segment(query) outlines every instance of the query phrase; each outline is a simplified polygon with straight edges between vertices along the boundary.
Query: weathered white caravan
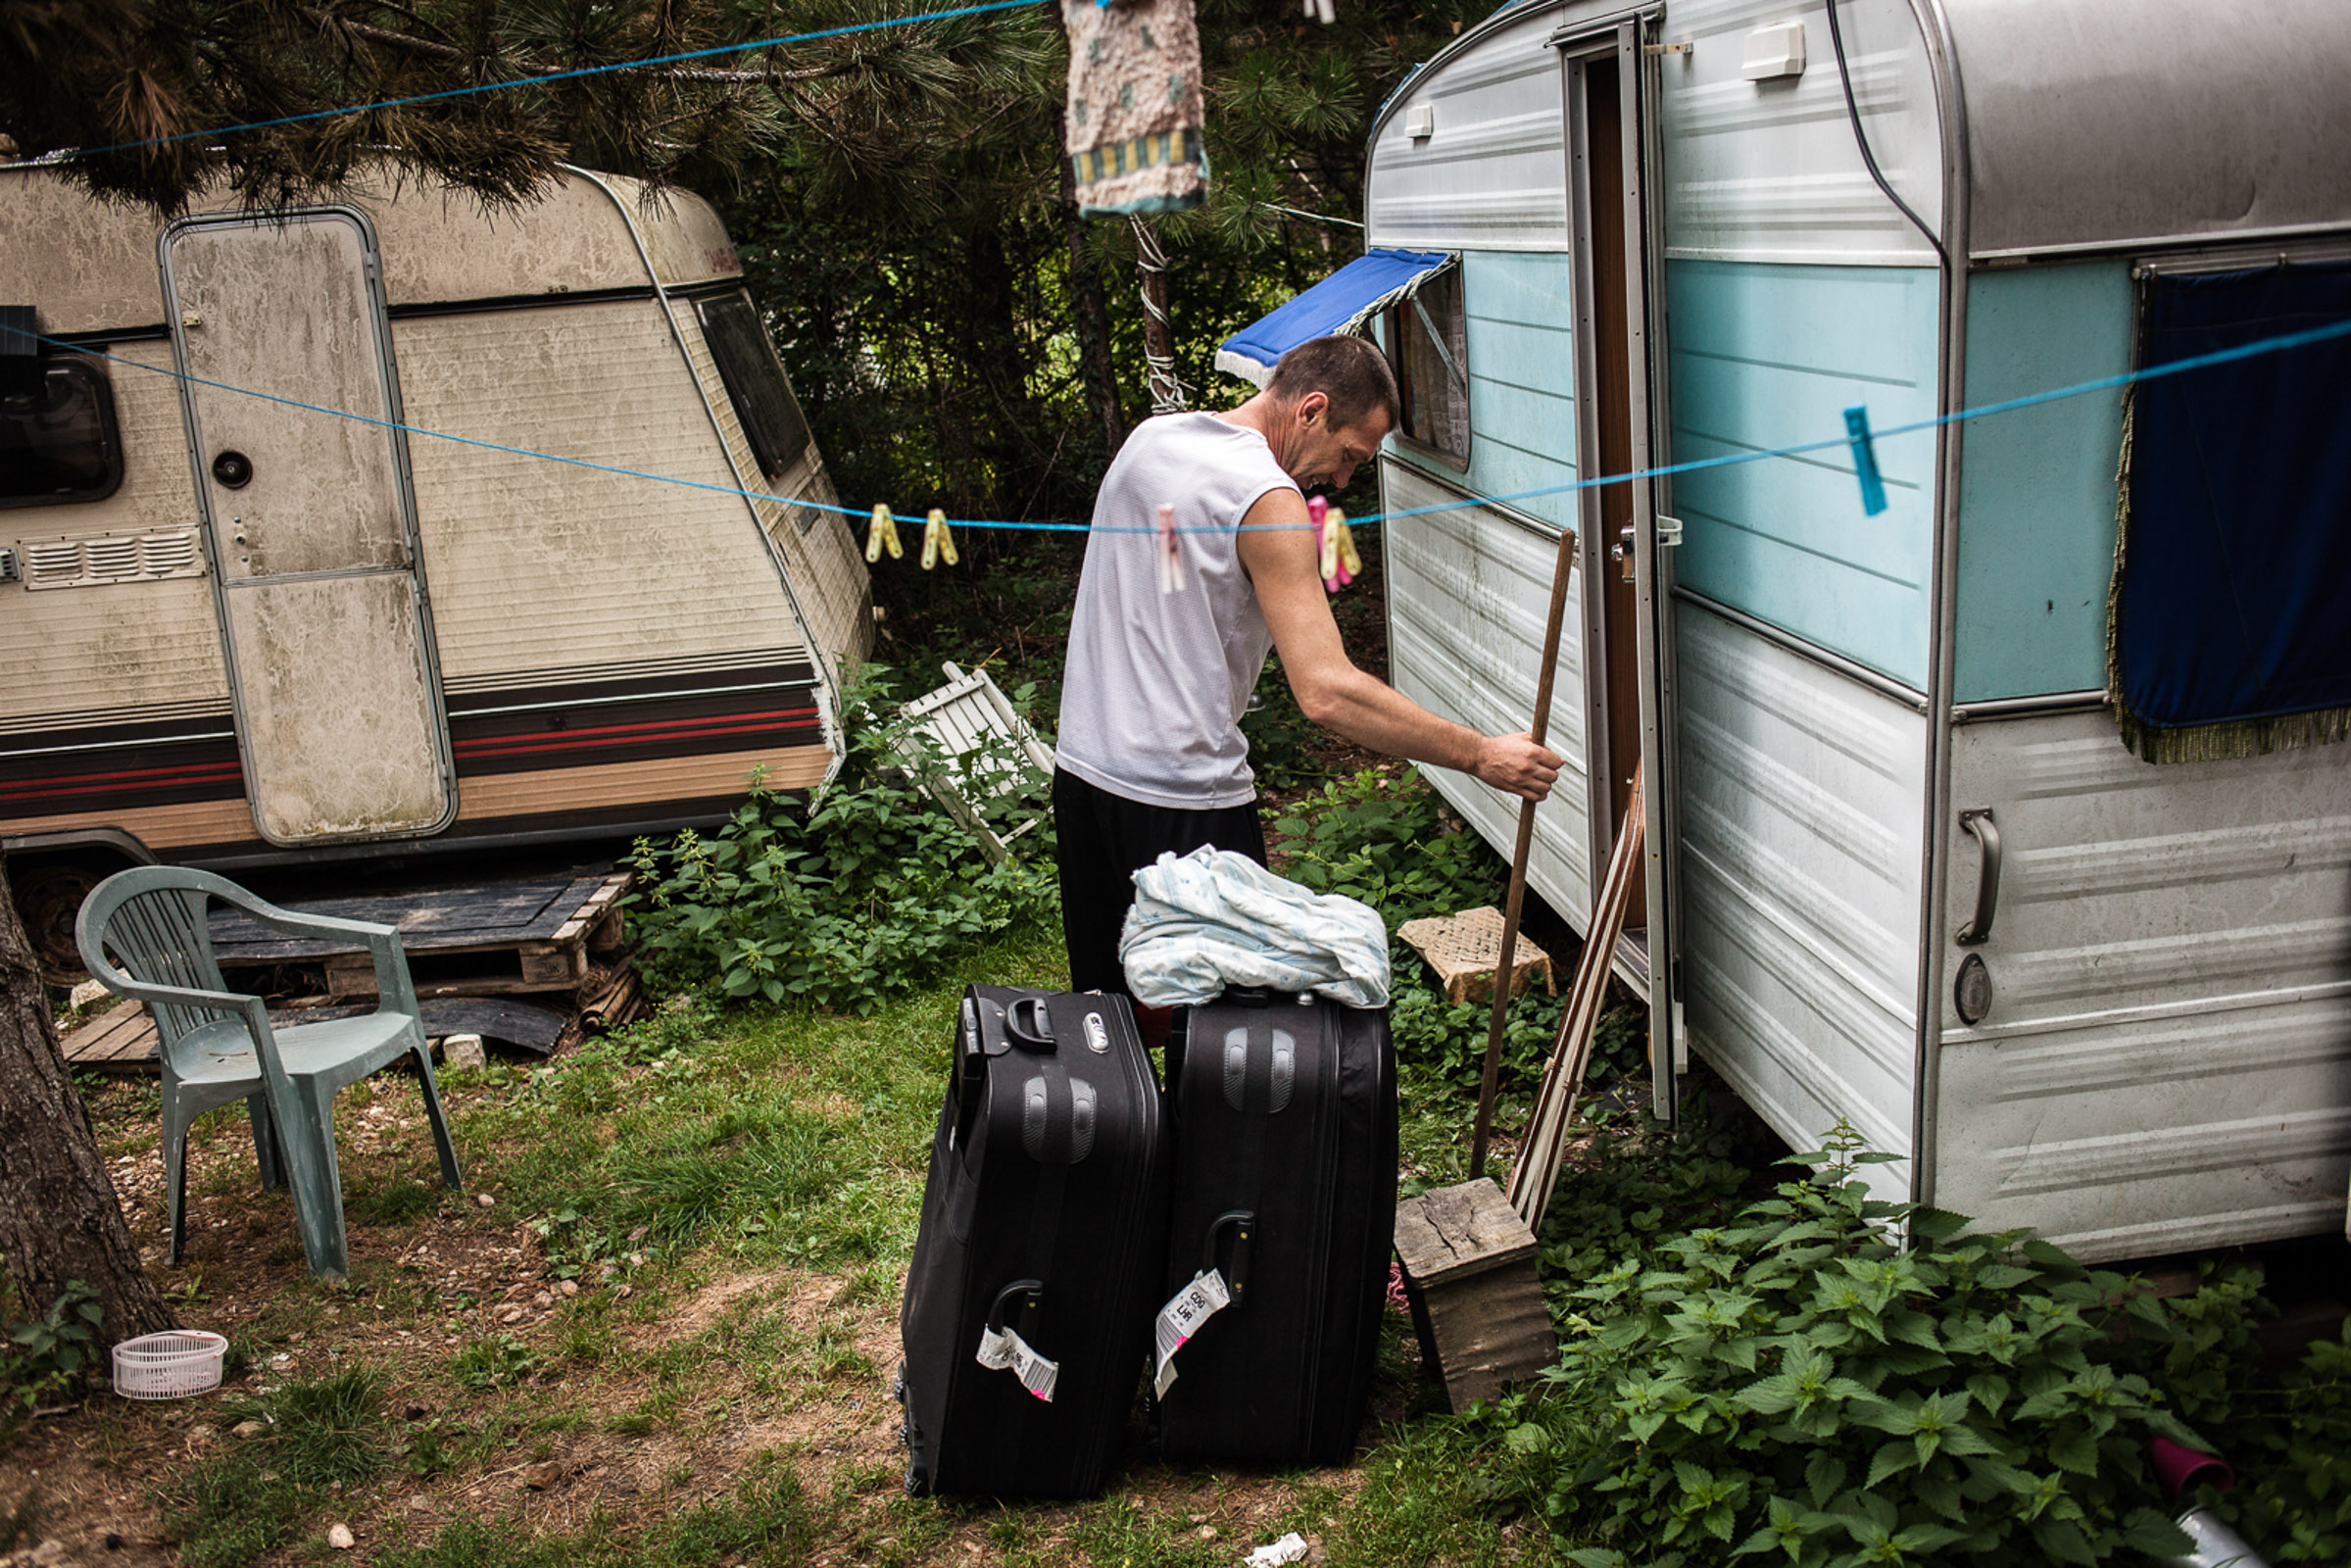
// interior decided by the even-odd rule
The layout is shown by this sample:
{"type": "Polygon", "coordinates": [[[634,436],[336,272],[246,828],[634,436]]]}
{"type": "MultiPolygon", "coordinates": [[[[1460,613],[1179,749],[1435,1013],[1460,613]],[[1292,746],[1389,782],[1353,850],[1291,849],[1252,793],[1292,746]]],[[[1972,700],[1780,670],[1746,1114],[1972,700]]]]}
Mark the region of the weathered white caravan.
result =
{"type": "Polygon", "coordinates": [[[715,213],[698,198],[576,169],[520,213],[486,217],[462,195],[364,180],[336,203],[260,214],[203,202],[175,222],[88,199],[48,168],[0,167],[0,305],[32,308],[40,336],[93,352],[44,349],[34,392],[0,401],[0,820],[21,906],[52,958],[72,966],[72,912],[97,876],[146,857],[218,866],[653,832],[724,815],[758,766],[777,788],[817,782],[838,755],[832,692],[871,635],[867,573],[833,492],[715,213]]]}
{"type": "MultiPolygon", "coordinates": [[[[2338,502],[2351,475],[2342,346],[2243,362],[2221,399],[2184,375],[1878,442],[1888,509],[1869,516],[1841,449],[1590,491],[1527,495],[1576,479],[1832,438],[1856,405],[1882,429],[2351,315],[2351,11],[2323,0],[1840,0],[1834,21],[1819,0],[1526,1],[1467,31],[1385,107],[1368,155],[1369,244],[1450,258],[1383,327],[1408,387],[1407,426],[1381,460],[1386,507],[1445,509],[1393,521],[1387,543],[1394,678],[1417,701],[1490,732],[1527,722],[1556,530],[1578,528],[1581,559],[1551,729],[1571,764],[1538,830],[1533,885],[1578,922],[1621,823],[1635,759],[1647,768],[1645,904],[1616,960],[1652,1001],[1654,1062],[1693,1049],[1799,1148],[1842,1117],[1905,1160],[1881,1178],[1991,1224],[2029,1223],[2092,1258],[2340,1230],[2351,1151],[2351,747],[2339,744],[2351,673],[2339,640],[2351,580],[2338,502]],[[2177,312],[2244,296],[2226,331],[2180,334],[2177,312]],[[2244,694],[2198,688],[2242,660],[2244,694]],[[2118,505],[2126,505],[2127,572],[2115,582],[2118,505]]],[[[1442,772],[1435,780],[1492,842],[1510,844],[1513,803],[1442,772]]]]}

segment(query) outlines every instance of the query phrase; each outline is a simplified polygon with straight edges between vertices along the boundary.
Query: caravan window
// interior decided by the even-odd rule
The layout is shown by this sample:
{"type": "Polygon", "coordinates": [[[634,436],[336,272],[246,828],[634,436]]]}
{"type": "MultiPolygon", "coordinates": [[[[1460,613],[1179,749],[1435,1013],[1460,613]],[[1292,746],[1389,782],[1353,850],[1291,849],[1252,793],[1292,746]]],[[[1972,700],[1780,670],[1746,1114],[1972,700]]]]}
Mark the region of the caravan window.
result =
{"type": "MultiPolygon", "coordinates": [[[[2151,760],[2195,760],[2341,738],[2351,711],[2351,532],[2343,524],[2351,500],[2351,338],[2337,337],[2141,380],[2132,390],[2110,645],[2111,676],[2127,737],[2151,760]]],[[[2177,274],[2155,270],[2142,281],[2138,357],[2143,370],[2351,321],[2351,262],[2280,263],[2238,271],[2177,274]]]]}
{"type": "Polygon", "coordinates": [[[0,508],[98,501],[114,493],[122,481],[123,467],[109,381],[97,366],[77,359],[48,362],[39,392],[0,399],[0,508]]]}
{"type": "Polygon", "coordinates": [[[732,404],[764,476],[771,481],[781,479],[798,462],[809,443],[809,431],[748,292],[740,289],[695,302],[704,333],[732,404]]]}
{"type": "Polygon", "coordinates": [[[1470,442],[1467,373],[1466,322],[1459,268],[1449,266],[1427,280],[1414,295],[1391,311],[1384,335],[1397,375],[1402,409],[1399,436],[1458,466],[1467,466],[1470,442]]]}

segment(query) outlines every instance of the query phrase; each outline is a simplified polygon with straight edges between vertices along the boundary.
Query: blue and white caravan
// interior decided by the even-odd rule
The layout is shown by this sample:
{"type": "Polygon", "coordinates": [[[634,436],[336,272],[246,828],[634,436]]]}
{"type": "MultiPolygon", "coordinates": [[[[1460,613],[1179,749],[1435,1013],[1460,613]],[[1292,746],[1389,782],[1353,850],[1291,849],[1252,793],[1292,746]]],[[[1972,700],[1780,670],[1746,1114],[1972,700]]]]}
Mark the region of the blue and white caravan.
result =
{"type": "MultiPolygon", "coordinates": [[[[1651,1000],[1653,1064],[1703,1056],[1788,1141],[1811,1148],[1840,1116],[1904,1163],[1874,1168],[1887,1188],[2108,1259],[2341,1229],[2351,1152],[2351,396],[2345,338],[1878,440],[1887,508],[1870,515],[1841,447],[1576,492],[1572,480],[1835,438],[1853,406],[1880,431],[2351,318],[2351,9],[2316,0],[1841,0],[1519,3],[1466,31],[1385,106],[1368,154],[1368,244],[1445,258],[1380,325],[1407,389],[1406,420],[1380,460],[1386,510],[1459,507],[1396,518],[1385,535],[1394,680],[1423,705],[1490,732],[1527,723],[1557,530],[1577,529],[1580,562],[1549,732],[1571,761],[1538,827],[1532,884],[1580,926],[1643,760],[1647,879],[1616,967],[1651,1000]]],[[[1498,847],[1511,842],[1513,805],[1458,774],[1434,782],[1498,847]]]]}

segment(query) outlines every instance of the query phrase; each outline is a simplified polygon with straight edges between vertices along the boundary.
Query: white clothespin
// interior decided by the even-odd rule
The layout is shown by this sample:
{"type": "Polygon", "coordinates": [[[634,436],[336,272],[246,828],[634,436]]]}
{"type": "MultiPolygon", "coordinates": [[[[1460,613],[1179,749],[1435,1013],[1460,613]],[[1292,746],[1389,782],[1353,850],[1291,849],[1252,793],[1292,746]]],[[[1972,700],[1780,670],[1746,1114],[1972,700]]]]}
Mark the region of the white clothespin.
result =
{"type": "Polygon", "coordinates": [[[1318,21],[1325,25],[1331,24],[1336,21],[1333,0],[1302,0],[1302,9],[1305,16],[1318,21]]]}
{"type": "Polygon", "coordinates": [[[1175,525],[1175,507],[1171,504],[1160,504],[1157,509],[1157,523],[1156,536],[1159,589],[1162,594],[1183,592],[1187,585],[1180,536],[1175,525]]]}

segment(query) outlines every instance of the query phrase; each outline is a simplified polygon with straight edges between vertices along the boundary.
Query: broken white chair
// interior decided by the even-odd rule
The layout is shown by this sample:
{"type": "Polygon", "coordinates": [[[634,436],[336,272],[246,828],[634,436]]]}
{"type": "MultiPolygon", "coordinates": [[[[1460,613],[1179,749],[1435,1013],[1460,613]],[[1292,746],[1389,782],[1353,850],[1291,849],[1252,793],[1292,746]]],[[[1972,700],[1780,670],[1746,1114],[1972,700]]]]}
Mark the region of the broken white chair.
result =
{"type": "Polygon", "coordinates": [[[985,821],[984,807],[1007,797],[1036,797],[1051,784],[1055,755],[1018,714],[985,669],[967,673],[952,662],[941,665],[949,684],[904,707],[903,715],[911,722],[911,732],[896,743],[914,774],[956,821],[974,834],[992,862],[1010,858],[1009,845],[1038,824],[1042,810],[1000,838],[985,821]],[[1024,765],[991,765],[1007,751],[1024,765]]]}

